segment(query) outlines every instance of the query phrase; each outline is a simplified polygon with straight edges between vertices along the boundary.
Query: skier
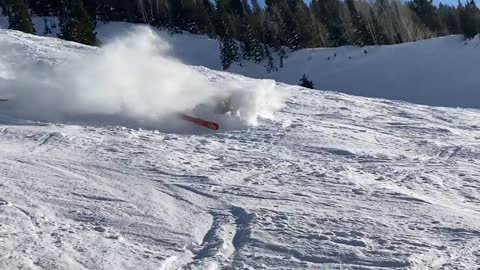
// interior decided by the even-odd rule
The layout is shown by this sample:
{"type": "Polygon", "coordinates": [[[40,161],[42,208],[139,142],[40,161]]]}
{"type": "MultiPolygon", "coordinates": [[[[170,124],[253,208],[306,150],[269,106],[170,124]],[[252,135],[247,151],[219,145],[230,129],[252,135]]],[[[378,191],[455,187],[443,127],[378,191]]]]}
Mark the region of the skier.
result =
{"type": "MultiPolygon", "coordinates": [[[[210,129],[217,130],[220,128],[219,124],[218,124],[214,122],[203,119],[190,116],[180,112],[179,117],[184,120],[210,129]]],[[[233,111],[232,107],[231,98],[230,96],[225,99],[219,100],[216,104],[213,110],[214,113],[219,114],[226,114],[229,112],[233,111]]],[[[207,109],[207,110],[211,110],[211,105],[205,104],[198,104],[194,110],[200,110],[201,111],[207,109]]]]}
{"type": "Polygon", "coordinates": [[[231,99],[232,97],[230,96],[225,99],[218,102],[214,112],[218,114],[225,114],[232,111],[231,99]]]}

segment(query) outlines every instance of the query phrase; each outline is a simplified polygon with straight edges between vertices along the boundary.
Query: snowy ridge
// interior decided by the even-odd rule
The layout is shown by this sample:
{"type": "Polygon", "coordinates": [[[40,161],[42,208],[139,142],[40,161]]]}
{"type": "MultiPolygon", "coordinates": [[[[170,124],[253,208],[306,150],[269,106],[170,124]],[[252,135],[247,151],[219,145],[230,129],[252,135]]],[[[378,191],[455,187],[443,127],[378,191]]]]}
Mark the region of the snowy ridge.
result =
{"type": "MultiPolygon", "coordinates": [[[[0,234],[0,268],[97,269],[476,269],[480,263],[480,162],[480,111],[472,109],[439,108],[386,100],[357,97],[278,84],[267,87],[269,81],[257,81],[237,75],[196,68],[195,74],[214,92],[224,90],[225,84],[241,93],[253,85],[282,95],[286,104],[281,108],[259,96],[253,112],[261,112],[264,105],[273,105],[265,113],[255,113],[256,124],[252,122],[216,133],[188,134],[186,129],[174,129],[182,134],[119,126],[110,118],[104,118],[95,123],[90,119],[73,119],[66,115],[55,122],[38,108],[54,113],[61,104],[72,104],[68,96],[56,103],[37,104],[29,114],[13,106],[0,104],[0,234]]],[[[51,68],[104,52],[55,39],[39,38],[12,31],[0,31],[0,45],[13,49],[0,57],[0,65],[6,67],[0,81],[2,94],[8,93],[13,101],[27,93],[43,97],[22,86],[22,69],[35,66],[24,74],[34,75],[59,84],[60,77],[52,77],[51,68]]],[[[127,82],[139,76],[133,72],[124,74],[127,82]]],[[[78,84],[63,91],[75,94],[78,84]]],[[[178,69],[190,69],[179,64],[178,69]]],[[[231,117],[226,123],[236,123],[231,117]]]]}

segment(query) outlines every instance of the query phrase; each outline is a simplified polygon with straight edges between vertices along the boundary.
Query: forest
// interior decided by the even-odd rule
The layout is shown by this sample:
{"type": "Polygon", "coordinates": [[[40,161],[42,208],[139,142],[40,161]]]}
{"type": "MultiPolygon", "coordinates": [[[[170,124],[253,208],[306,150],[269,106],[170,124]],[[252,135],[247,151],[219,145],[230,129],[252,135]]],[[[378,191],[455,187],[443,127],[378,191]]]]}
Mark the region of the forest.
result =
{"type": "Polygon", "coordinates": [[[474,38],[480,31],[480,12],[474,0],[454,6],[441,4],[435,5],[429,0],[413,0],[405,2],[394,0],[377,0],[373,1],[355,0],[314,0],[308,5],[302,0],[266,0],[264,6],[253,0],[104,0],[0,0],[0,6],[4,15],[9,16],[10,28],[26,32],[34,33],[31,16],[59,17],[60,38],[79,42],[90,45],[97,45],[95,29],[97,21],[122,21],[134,23],[146,23],[152,26],[169,31],[173,34],[187,32],[206,35],[219,40],[222,65],[226,69],[233,63],[244,59],[259,63],[267,59],[269,72],[279,68],[273,64],[273,57],[279,57],[280,69],[288,51],[304,48],[333,47],[348,45],[363,46],[396,44],[452,34],[461,34],[467,39],[474,38]]]}

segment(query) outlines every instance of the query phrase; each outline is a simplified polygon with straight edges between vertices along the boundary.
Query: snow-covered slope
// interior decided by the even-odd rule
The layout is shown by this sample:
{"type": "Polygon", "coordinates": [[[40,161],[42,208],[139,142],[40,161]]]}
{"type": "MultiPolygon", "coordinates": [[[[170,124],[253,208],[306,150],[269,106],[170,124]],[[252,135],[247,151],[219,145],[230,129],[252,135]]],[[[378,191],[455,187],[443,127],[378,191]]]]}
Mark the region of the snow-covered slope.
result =
{"type": "Polygon", "coordinates": [[[376,97],[408,101],[421,104],[439,106],[480,108],[480,78],[478,71],[475,67],[480,60],[480,39],[477,38],[466,44],[459,35],[439,38],[392,46],[356,47],[345,47],[329,49],[316,49],[302,50],[291,54],[285,61],[285,68],[272,75],[267,74],[258,67],[250,64],[232,68],[234,72],[241,71],[243,75],[279,79],[285,82],[296,84],[305,72],[319,89],[330,89],[349,94],[371,97],[376,97]]]}
{"type": "MultiPolygon", "coordinates": [[[[439,106],[480,108],[480,77],[476,68],[480,60],[480,41],[478,37],[466,43],[461,36],[448,36],[418,42],[389,46],[353,47],[310,49],[304,49],[288,54],[288,58],[284,60],[284,67],[275,72],[270,73],[265,70],[266,63],[256,64],[250,61],[233,64],[229,71],[254,78],[268,78],[281,82],[296,85],[304,73],[313,81],[317,89],[327,89],[355,95],[407,101],[420,104],[439,106]]],[[[156,32],[172,45],[170,53],[177,59],[189,65],[203,66],[216,70],[221,70],[219,47],[218,41],[201,35],[183,34],[171,35],[164,31],[156,32]]],[[[104,42],[120,37],[136,29],[138,25],[121,22],[110,22],[108,23],[99,23],[97,29],[99,39],[104,42]]],[[[37,33],[41,35],[55,36],[59,28],[52,28],[58,24],[56,18],[45,18],[51,32],[45,34],[45,19],[37,17],[33,19],[37,33]]],[[[0,29],[8,26],[7,18],[0,16],[0,29]]],[[[276,56],[275,65],[280,66],[279,61],[276,56]]]]}
{"type": "Polygon", "coordinates": [[[480,114],[479,110],[439,108],[311,90],[199,68],[193,69],[175,62],[163,46],[161,55],[151,52],[151,42],[166,45],[146,31],[136,34],[134,45],[129,37],[99,50],[55,39],[41,38],[0,29],[0,92],[11,100],[0,104],[0,269],[376,269],[476,269],[480,263],[480,114]],[[162,115],[170,109],[155,108],[151,100],[166,99],[159,104],[167,108],[169,103],[187,109],[194,102],[184,97],[202,98],[228,90],[239,100],[237,114],[220,119],[230,127],[217,133],[191,135],[184,127],[171,126],[176,121],[166,121],[152,128],[152,118],[144,118],[147,112],[162,115]],[[204,86],[199,94],[186,89],[193,84],[204,86]],[[136,129],[117,126],[119,122],[134,125],[136,129]],[[147,59],[161,61],[162,66],[142,61],[147,59]],[[283,97],[286,105],[275,113],[283,97]],[[191,74],[170,74],[168,69],[191,74]],[[120,54],[129,61],[115,61],[120,54]],[[90,63],[91,72],[84,68],[85,61],[90,63]],[[142,86],[127,91],[136,82],[142,86]],[[165,133],[154,128],[182,133],[165,133]],[[247,90],[253,87],[259,89],[253,93],[247,90]],[[124,73],[125,64],[131,67],[124,73]]]}
{"type": "MultiPolygon", "coordinates": [[[[304,73],[314,82],[316,88],[333,90],[355,95],[401,100],[422,104],[439,106],[480,108],[480,78],[477,67],[480,60],[480,39],[476,38],[466,43],[461,36],[448,36],[428,40],[391,46],[353,47],[305,49],[288,54],[284,67],[275,72],[269,73],[265,70],[266,63],[256,64],[252,62],[244,61],[240,64],[233,64],[229,71],[255,78],[268,78],[290,84],[297,84],[304,73]]],[[[221,70],[218,41],[202,36],[186,34],[173,36],[163,32],[158,33],[171,43],[175,57],[188,64],[205,66],[217,70],[221,70]]],[[[131,24],[114,22],[106,24],[99,24],[98,29],[99,37],[104,40],[123,35],[136,26],[131,24]]],[[[280,66],[277,58],[276,65],[280,66]]]]}

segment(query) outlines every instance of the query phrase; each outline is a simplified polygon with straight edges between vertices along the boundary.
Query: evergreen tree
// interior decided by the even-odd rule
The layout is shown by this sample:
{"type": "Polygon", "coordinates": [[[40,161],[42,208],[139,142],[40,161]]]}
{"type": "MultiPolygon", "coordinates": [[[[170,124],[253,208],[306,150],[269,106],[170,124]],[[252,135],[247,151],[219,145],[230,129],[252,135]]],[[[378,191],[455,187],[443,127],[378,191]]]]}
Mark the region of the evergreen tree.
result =
{"type": "Polygon", "coordinates": [[[441,35],[457,34],[461,33],[461,29],[460,25],[458,12],[457,8],[440,3],[437,10],[439,20],[442,26],[442,30],[440,34],[441,35]]]}
{"type": "Polygon", "coordinates": [[[35,30],[29,13],[28,8],[24,0],[10,0],[12,1],[9,12],[9,28],[12,29],[22,31],[22,32],[34,34],[35,30]]]}
{"type": "Polygon", "coordinates": [[[210,0],[203,0],[203,6],[207,16],[208,16],[208,22],[206,26],[205,25],[205,29],[210,36],[210,37],[214,37],[217,35],[216,30],[215,21],[216,23],[215,16],[215,8],[211,2],[210,0]]]}
{"type": "Polygon", "coordinates": [[[82,0],[83,5],[87,13],[89,18],[90,18],[92,23],[96,26],[97,14],[97,8],[98,2],[104,1],[106,0],[82,0]]]}
{"type": "Polygon", "coordinates": [[[313,0],[311,4],[315,13],[316,17],[319,18],[323,25],[325,25],[328,31],[329,37],[331,41],[333,46],[338,46],[347,45],[348,41],[345,35],[345,30],[344,23],[340,15],[340,2],[337,0],[313,0]]]}
{"type": "Polygon", "coordinates": [[[221,61],[223,70],[227,70],[230,67],[232,63],[240,61],[239,60],[238,47],[236,41],[230,38],[221,38],[220,41],[221,61]]]}
{"type": "Polygon", "coordinates": [[[243,17],[245,14],[245,9],[247,8],[241,0],[231,0],[227,1],[228,4],[228,8],[227,8],[231,14],[235,14],[241,16],[239,17],[243,17]]]}
{"type": "Polygon", "coordinates": [[[311,11],[307,5],[302,1],[300,1],[295,4],[294,12],[294,16],[296,23],[297,28],[295,32],[299,34],[298,41],[298,46],[302,48],[309,47],[318,47],[323,45],[321,40],[320,33],[319,29],[317,28],[318,24],[316,24],[315,19],[311,11]]]}
{"type": "Polygon", "coordinates": [[[222,68],[225,70],[229,68],[233,62],[238,62],[239,60],[238,46],[235,40],[235,36],[234,29],[235,26],[232,22],[232,18],[228,12],[228,8],[229,8],[227,0],[216,0],[217,14],[216,12],[215,24],[216,32],[218,33],[219,37],[222,68]]]}
{"type": "Polygon", "coordinates": [[[32,10],[36,15],[41,16],[58,16],[59,12],[61,9],[61,0],[30,0],[30,6],[32,10]]]}
{"type": "Polygon", "coordinates": [[[455,10],[450,10],[447,16],[446,23],[447,30],[445,34],[456,34],[460,33],[461,29],[459,20],[458,16],[458,12],[455,10]]]}
{"type": "Polygon", "coordinates": [[[90,19],[86,10],[83,4],[82,0],[66,0],[61,7],[63,7],[60,18],[61,35],[59,33],[59,37],[66,40],[73,41],[81,43],[88,45],[96,45],[97,41],[96,39],[95,24],[94,20],[90,19]]]}
{"type": "Polygon", "coordinates": [[[346,0],[347,5],[351,16],[354,32],[354,40],[356,44],[360,46],[371,45],[375,44],[375,42],[373,38],[371,33],[368,30],[367,25],[365,19],[363,15],[357,11],[354,1],[355,0],[346,0]]]}
{"type": "Polygon", "coordinates": [[[44,23],[44,33],[42,34],[47,35],[52,33],[51,26],[50,28],[49,23],[47,19],[45,18],[43,19],[44,23]]]}
{"type": "Polygon", "coordinates": [[[207,34],[212,37],[213,37],[215,33],[212,18],[213,20],[213,7],[210,1],[196,1],[193,7],[192,21],[192,25],[195,33],[202,34],[207,34]]]}
{"type": "Polygon", "coordinates": [[[171,20],[174,27],[180,30],[184,30],[196,33],[198,30],[198,25],[195,24],[194,20],[195,4],[193,0],[181,0],[183,1],[175,0],[170,0],[169,3],[168,8],[170,12],[171,20]]]}
{"type": "MultiPolygon", "coordinates": [[[[91,19],[95,19],[103,21],[120,21],[139,22],[144,18],[142,10],[142,7],[144,7],[144,0],[133,1],[121,0],[92,0],[88,2],[86,0],[84,3],[91,19]],[[92,8],[95,7],[95,10],[92,8]]],[[[163,10],[159,5],[157,10],[163,10]]],[[[164,3],[164,0],[159,0],[160,2],[164,3]]]]}
{"type": "Polygon", "coordinates": [[[388,44],[388,39],[381,24],[380,23],[377,15],[374,13],[373,8],[370,8],[370,14],[372,21],[372,34],[374,38],[374,44],[379,45],[383,45],[388,44]]]}
{"type": "MultiPolygon", "coordinates": [[[[265,0],[265,7],[261,6],[257,0],[75,0],[0,0],[0,8],[9,15],[14,3],[16,10],[25,10],[10,17],[11,27],[25,21],[23,28],[33,29],[30,24],[31,20],[15,19],[22,17],[28,18],[28,9],[21,7],[22,3],[30,5],[33,14],[40,16],[59,16],[61,31],[60,37],[88,44],[94,44],[96,40],[95,25],[97,19],[108,21],[126,21],[136,23],[144,22],[174,32],[187,31],[198,34],[205,34],[220,41],[222,67],[226,68],[241,58],[258,63],[266,60],[266,69],[272,72],[283,66],[288,51],[303,48],[327,46],[389,44],[406,42],[431,37],[435,34],[442,35],[462,33],[467,38],[471,38],[480,32],[480,13],[473,0],[469,0],[465,5],[453,7],[440,4],[438,7],[432,4],[432,0],[409,0],[405,3],[399,0],[374,0],[374,2],[359,0],[312,0],[308,6],[303,0],[265,0]]],[[[54,25],[45,24],[45,33],[49,33],[54,25]]]]}
{"type": "Polygon", "coordinates": [[[376,0],[372,9],[372,13],[375,15],[372,17],[377,19],[377,22],[380,27],[376,29],[381,29],[381,33],[384,34],[385,40],[384,44],[395,44],[397,41],[397,31],[394,24],[394,20],[391,18],[394,16],[392,7],[391,3],[387,0],[376,0]]]}
{"type": "Polygon", "coordinates": [[[438,33],[440,32],[441,26],[439,19],[438,14],[435,7],[432,2],[432,0],[414,0],[409,3],[409,7],[413,10],[423,23],[432,31],[438,33]]]}
{"type": "Polygon", "coordinates": [[[0,0],[0,15],[8,16],[7,9],[7,4],[5,0],[0,0]]]}
{"type": "Polygon", "coordinates": [[[268,46],[265,46],[265,56],[267,60],[267,63],[265,67],[268,73],[273,72],[274,72],[278,71],[274,63],[274,58],[273,58],[270,50],[268,46]]]}
{"type": "Polygon", "coordinates": [[[253,13],[254,14],[257,16],[259,16],[262,12],[262,10],[257,0],[251,0],[251,2],[253,13]]]}
{"type": "Polygon", "coordinates": [[[310,80],[308,78],[306,74],[303,74],[302,78],[300,79],[300,83],[299,85],[306,88],[314,89],[314,83],[310,80]]]}
{"type": "Polygon", "coordinates": [[[270,20],[275,34],[274,37],[274,43],[269,44],[277,50],[280,44],[292,48],[299,48],[299,35],[296,31],[297,28],[292,13],[286,0],[279,0],[273,1],[266,1],[267,11],[270,20]]]}
{"type": "Polygon", "coordinates": [[[461,27],[463,34],[466,39],[470,39],[479,33],[480,28],[479,17],[479,10],[476,5],[474,0],[469,0],[464,8],[459,2],[459,15],[461,27]]]}
{"type": "Polygon", "coordinates": [[[255,45],[254,54],[254,59],[253,57],[254,62],[258,64],[264,60],[265,58],[265,51],[264,47],[267,46],[259,42],[258,41],[255,45]]]}
{"type": "Polygon", "coordinates": [[[246,30],[242,36],[242,41],[241,48],[243,52],[243,59],[248,60],[254,59],[255,55],[256,48],[258,45],[258,41],[255,39],[254,34],[252,28],[249,23],[245,26],[246,30]]]}
{"type": "Polygon", "coordinates": [[[228,23],[227,16],[227,12],[226,7],[225,0],[216,0],[216,12],[214,18],[214,24],[215,30],[219,37],[223,37],[227,36],[227,32],[232,32],[227,30],[227,28],[228,28],[226,24],[228,23]]]}
{"type": "Polygon", "coordinates": [[[243,59],[250,60],[254,58],[255,54],[256,47],[259,43],[255,34],[253,25],[255,22],[253,18],[252,10],[251,10],[249,5],[243,6],[248,3],[241,2],[243,12],[244,12],[243,16],[237,16],[237,23],[236,27],[239,28],[239,36],[237,37],[241,43],[241,47],[243,54],[243,59]]]}
{"type": "Polygon", "coordinates": [[[282,68],[284,67],[284,61],[287,57],[288,59],[287,53],[283,47],[280,47],[277,51],[277,53],[279,57],[279,63],[280,61],[279,67],[282,68]]]}

